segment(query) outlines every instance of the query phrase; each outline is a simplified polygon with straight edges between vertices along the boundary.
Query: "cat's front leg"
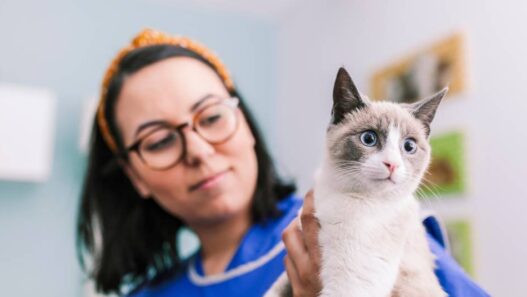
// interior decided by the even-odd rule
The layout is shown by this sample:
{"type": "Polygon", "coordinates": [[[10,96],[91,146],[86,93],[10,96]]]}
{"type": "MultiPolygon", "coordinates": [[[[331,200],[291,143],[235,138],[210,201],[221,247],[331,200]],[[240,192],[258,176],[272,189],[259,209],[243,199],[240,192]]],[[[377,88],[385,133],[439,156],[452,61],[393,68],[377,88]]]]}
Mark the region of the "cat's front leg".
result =
{"type": "Polygon", "coordinates": [[[435,257],[430,250],[425,235],[425,231],[422,225],[417,225],[407,241],[398,274],[396,283],[391,296],[396,297],[444,297],[448,296],[442,288],[434,272],[435,262],[435,257]]]}
{"type": "Polygon", "coordinates": [[[394,286],[401,257],[400,253],[392,252],[390,257],[382,257],[387,253],[382,250],[386,245],[376,244],[377,240],[370,242],[363,238],[372,238],[369,234],[359,234],[358,230],[353,231],[359,236],[355,238],[338,236],[341,234],[348,234],[352,233],[335,226],[331,227],[322,225],[322,228],[326,227],[327,232],[321,233],[322,263],[321,271],[322,289],[321,297],[385,297],[389,295],[394,286]],[[359,245],[360,239],[364,239],[359,245]]]}
{"type": "Polygon", "coordinates": [[[427,271],[419,272],[413,271],[409,271],[401,270],[399,277],[393,291],[392,292],[391,297],[446,297],[448,296],[441,287],[436,278],[434,274],[427,271]]]}

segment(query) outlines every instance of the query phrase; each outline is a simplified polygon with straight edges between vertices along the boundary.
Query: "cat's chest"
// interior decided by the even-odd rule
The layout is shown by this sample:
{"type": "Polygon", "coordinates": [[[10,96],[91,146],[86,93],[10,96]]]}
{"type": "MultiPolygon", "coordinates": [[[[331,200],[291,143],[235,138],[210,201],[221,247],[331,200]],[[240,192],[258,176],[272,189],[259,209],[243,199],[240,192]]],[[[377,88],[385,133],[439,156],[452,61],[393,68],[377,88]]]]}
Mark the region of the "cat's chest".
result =
{"type": "Polygon", "coordinates": [[[417,217],[418,211],[417,203],[413,197],[401,197],[400,199],[392,201],[376,202],[367,201],[346,197],[346,195],[328,190],[319,189],[319,191],[315,190],[315,211],[321,225],[321,239],[331,241],[348,241],[366,243],[374,245],[380,241],[387,242],[397,242],[403,240],[410,227],[417,217]]]}

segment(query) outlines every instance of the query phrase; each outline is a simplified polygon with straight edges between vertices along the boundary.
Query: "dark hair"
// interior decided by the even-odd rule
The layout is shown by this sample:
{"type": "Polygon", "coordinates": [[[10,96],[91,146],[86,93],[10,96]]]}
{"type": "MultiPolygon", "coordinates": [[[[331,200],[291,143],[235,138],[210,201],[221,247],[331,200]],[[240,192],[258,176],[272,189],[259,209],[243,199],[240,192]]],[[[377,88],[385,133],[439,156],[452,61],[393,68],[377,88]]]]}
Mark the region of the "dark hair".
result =
{"type": "MultiPolygon", "coordinates": [[[[124,286],[133,287],[148,281],[159,281],[160,277],[178,269],[183,265],[177,250],[177,232],[184,226],[183,222],[165,211],[152,199],[142,199],[122,169],[115,160],[116,156],[105,143],[96,121],[93,128],[87,173],[85,177],[77,221],[77,253],[83,269],[90,270],[90,275],[95,281],[97,290],[101,292],[121,294],[124,286]],[[92,267],[86,268],[85,256],[91,256],[92,267]]],[[[240,98],[240,106],[255,139],[255,150],[258,166],[256,189],[252,200],[251,211],[253,222],[260,222],[279,214],[276,203],[294,192],[295,186],[280,179],[255,121],[237,91],[231,91],[231,95],[240,98]]],[[[117,72],[110,82],[106,99],[106,118],[119,150],[123,151],[123,143],[115,121],[114,107],[123,83],[127,76],[150,64],[172,57],[183,56],[195,58],[213,67],[208,62],[194,52],[171,45],[155,45],[134,50],[122,59],[117,72]]]]}

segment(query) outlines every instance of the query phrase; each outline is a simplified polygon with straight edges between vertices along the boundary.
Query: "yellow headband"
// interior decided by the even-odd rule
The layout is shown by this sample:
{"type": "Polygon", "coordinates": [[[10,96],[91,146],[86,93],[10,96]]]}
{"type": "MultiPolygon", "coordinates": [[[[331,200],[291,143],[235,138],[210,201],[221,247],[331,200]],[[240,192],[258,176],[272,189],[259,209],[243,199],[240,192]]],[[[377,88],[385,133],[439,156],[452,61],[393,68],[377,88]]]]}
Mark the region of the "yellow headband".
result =
{"type": "Polygon", "coordinates": [[[97,111],[97,121],[103,137],[109,148],[115,153],[117,153],[117,145],[115,139],[111,133],[109,127],[108,122],[105,116],[106,98],[110,81],[117,72],[121,61],[124,57],[132,51],[139,48],[156,45],[171,45],[187,49],[197,54],[212,65],[229,91],[234,91],[234,85],[229,73],[224,65],[214,53],[204,46],[186,37],[172,36],[150,29],[145,29],[136,36],[128,46],[120,50],[111,63],[104,76],[102,84],[100,99],[97,111]]]}

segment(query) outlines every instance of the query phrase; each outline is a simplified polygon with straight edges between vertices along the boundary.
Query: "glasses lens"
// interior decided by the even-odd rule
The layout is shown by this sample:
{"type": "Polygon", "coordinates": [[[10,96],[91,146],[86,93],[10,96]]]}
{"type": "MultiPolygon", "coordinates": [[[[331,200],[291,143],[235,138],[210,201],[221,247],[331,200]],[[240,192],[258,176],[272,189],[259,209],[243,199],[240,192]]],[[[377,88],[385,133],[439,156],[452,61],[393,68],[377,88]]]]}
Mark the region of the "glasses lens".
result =
{"type": "Polygon", "coordinates": [[[139,152],[145,163],[152,168],[162,169],[172,165],[179,160],[183,152],[183,141],[178,132],[168,128],[161,128],[152,132],[142,140],[139,148],[139,152]]]}
{"type": "Polygon", "coordinates": [[[195,126],[201,136],[209,142],[214,143],[222,142],[228,138],[235,132],[237,125],[237,118],[235,109],[224,104],[218,104],[206,108],[199,114],[195,123],[195,126]]]}

